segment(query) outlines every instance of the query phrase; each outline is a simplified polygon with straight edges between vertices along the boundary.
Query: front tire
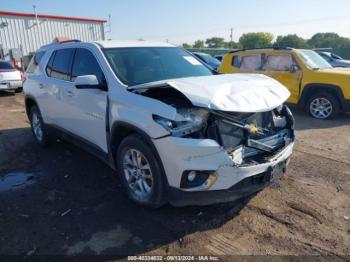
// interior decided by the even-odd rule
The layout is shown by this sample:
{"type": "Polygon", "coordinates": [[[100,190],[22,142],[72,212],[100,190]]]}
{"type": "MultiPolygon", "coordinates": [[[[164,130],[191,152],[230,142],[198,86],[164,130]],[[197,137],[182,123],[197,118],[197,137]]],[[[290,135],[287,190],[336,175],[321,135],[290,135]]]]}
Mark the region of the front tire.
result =
{"type": "Polygon", "coordinates": [[[339,114],[340,110],[340,105],[338,99],[331,94],[327,93],[325,93],[319,92],[321,93],[317,93],[310,98],[306,106],[306,110],[308,111],[309,115],[313,117],[313,118],[325,120],[332,119],[336,117],[339,114]]]}
{"type": "Polygon", "coordinates": [[[31,107],[29,117],[30,115],[30,120],[31,128],[33,135],[35,139],[39,144],[39,145],[43,147],[47,147],[49,144],[49,137],[45,128],[45,127],[39,108],[35,105],[31,107]]]}
{"type": "Polygon", "coordinates": [[[117,165],[117,169],[120,175],[123,188],[132,201],[141,206],[152,208],[158,208],[164,204],[164,193],[165,189],[164,176],[160,165],[154,153],[150,148],[150,147],[141,136],[135,135],[130,135],[123,140],[118,148],[116,160],[117,165]]]}

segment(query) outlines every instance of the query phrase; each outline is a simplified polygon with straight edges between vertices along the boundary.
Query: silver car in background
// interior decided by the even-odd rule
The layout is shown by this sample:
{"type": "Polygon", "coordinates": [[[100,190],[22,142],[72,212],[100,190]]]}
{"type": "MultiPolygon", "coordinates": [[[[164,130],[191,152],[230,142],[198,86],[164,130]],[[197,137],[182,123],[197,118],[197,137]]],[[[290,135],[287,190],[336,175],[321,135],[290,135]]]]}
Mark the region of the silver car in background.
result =
{"type": "Polygon", "coordinates": [[[0,90],[13,90],[17,93],[22,91],[23,83],[23,76],[21,72],[13,67],[9,62],[2,60],[0,60],[0,90]]]}
{"type": "Polygon", "coordinates": [[[350,67],[350,60],[346,60],[339,56],[333,53],[329,52],[318,52],[319,55],[323,58],[330,64],[333,66],[331,67],[350,67]]]}

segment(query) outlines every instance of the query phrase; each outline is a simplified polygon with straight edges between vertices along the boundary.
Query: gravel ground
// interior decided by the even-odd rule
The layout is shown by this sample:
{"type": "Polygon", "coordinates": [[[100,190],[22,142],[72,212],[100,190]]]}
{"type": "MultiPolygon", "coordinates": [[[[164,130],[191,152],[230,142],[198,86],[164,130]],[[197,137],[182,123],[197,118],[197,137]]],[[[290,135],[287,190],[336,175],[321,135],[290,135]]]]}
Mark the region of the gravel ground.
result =
{"type": "Polygon", "coordinates": [[[108,255],[109,259],[132,255],[214,255],[228,261],[232,258],[226,255],[271,255],[312,256],[325,259],[350,260],[350,115],[344,115],[333,121],[319,121],[310,118],[299,110],[293,109],[297,123],[297,142],[288,172],[282,179],[250,199],[243,202],[203,207],[176,208],[169,205],[154,211],[144,210],[131,203],[122,192],[119,180],[110,168],[93,156],[67,143],[59,142],[48,149],[41,149],[32,138],[25,112],[22,95],[3,92],[0,96],[0,255],[17,255],[21,256],[42,255],[108,255]]]}

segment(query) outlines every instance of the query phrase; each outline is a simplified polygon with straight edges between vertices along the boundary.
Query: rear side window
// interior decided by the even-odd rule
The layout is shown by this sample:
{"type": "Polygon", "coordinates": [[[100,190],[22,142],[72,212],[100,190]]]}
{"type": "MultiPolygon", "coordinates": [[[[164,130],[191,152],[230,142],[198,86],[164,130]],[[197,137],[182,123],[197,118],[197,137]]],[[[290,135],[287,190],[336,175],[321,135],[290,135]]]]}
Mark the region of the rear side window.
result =
{"type": "Polygon", "coordinates": [[[266,60],[264,65],[263,70],[270,71],[290,71],[290,70],[292,67],[293,63],[293,59],[291,55],[289,54],[282,54],[278,55],[270,55],[266,56],[266,60]]]}
{"type": "Polygon", "coordinates": [[[77,48],[76,51],[73,64],[72,71],[72,81],[74,81],[77,76],[90,75],[95,75],[101,84],[104,80],[104,76],[102,71],[96,59],[92,53],[89,50],[81,48],[77,48]]]}
{"type": "Polygon", "coordinates": [[[71,49],[63,49],[55,51],[52,55],[46,69],[47,74],[51,77],[62,80],[69,81],[71,80],[71,73],[70,75],[72,58],[74,53],[74,48],[69,48],[71,49]]]}
{"type": "Polygon", "coordinates": [[[239,67],[241,70],[248,71],[254,71],[261,70],[262,64],[262,55],[260,54],[256,54],[258,55],[252,55],[242,56],[240,59],[239,63],[239,67]]]}
{"type": "Polygon", "coordinates": [[[37,69],[39,65],[39,64],[46,52],[44,51],[40,51],[36,53],[35,54],[32,59],[28,67],[27,72],[28,73],[34,73],[37,69]]]}
{"type": "Polygon", "coordinates": [[[12,70],[15,68],[8,62],[4,61],[0,61],[0,70],[12,70]]]}

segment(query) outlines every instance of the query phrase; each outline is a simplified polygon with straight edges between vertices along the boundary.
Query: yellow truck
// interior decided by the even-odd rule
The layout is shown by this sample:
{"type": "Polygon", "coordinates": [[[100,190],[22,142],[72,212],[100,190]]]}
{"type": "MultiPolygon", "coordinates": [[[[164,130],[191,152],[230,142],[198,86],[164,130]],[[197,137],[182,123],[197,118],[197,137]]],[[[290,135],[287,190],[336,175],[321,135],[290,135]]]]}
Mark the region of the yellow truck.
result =
{"type": "Polygon", "coordinates": [[[288,103],[300,105],[313,117],[319,119],[330,119],[335,117],[341,112],[350,112],[350,69],[342,68],[334,68],[318,54],[311,50],[307,50],[288,48],[269,48],[265,49],[238,50],[230,53],[225,56],[218,70],[221,73],[239,73],[262,74],[272,77],[287,87],[292,95],[288,98],[288,103]]]}

